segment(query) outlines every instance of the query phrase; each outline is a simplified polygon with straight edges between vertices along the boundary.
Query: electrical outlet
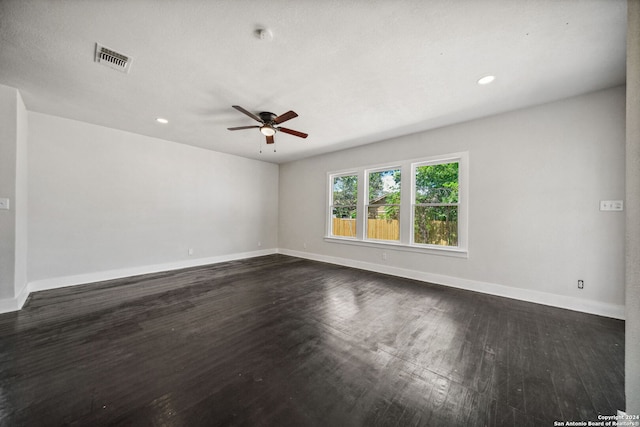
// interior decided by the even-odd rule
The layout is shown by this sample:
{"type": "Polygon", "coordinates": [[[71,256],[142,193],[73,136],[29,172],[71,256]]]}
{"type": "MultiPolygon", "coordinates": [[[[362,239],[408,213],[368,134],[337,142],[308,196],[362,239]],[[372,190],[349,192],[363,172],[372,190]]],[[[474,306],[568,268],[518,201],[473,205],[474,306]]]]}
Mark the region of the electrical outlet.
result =
{"type": "Polygon", "coordinates": [[[10,200],[7,198],[0,198],[0,209],[3,210],[9,210],[10,208],[10,200]]]}
{"type": "Polygon", "coordinates": [[[603,200],[601,201],[600,202],[600,211],[623,211],[624,209],[624,205],[623,200],[603,200]]]}
{"type": "Polygon", "coordinates": [[[579,289],[583,289],[584,287],[584,281],[582,280],[578,280],[578,287],[579,289]]]}
{"type": "Polygon", "coordinates": [[[193,248],[189,248],[188,251],[188,255],[191,256],[194,254],[194,250],[193,248]]]}
{"type": "Polygon", "coordinates": [[[307,248],[307,244],[305,241],[303,244],[303,248],[306,249],[307,248]]]}
{"type": "Polygon", "coordinates": [[[382,260],[385,260],[386,262],[387,258],[387,254],[388,253],[384,252],[382,254],[382,260]]]}
{"type": "Polygon", "coordinates": [[[261,245],[261,241],[258,241],[258,245],[257,243],[258,247],[259,247],[263,246],[261,245]]]}

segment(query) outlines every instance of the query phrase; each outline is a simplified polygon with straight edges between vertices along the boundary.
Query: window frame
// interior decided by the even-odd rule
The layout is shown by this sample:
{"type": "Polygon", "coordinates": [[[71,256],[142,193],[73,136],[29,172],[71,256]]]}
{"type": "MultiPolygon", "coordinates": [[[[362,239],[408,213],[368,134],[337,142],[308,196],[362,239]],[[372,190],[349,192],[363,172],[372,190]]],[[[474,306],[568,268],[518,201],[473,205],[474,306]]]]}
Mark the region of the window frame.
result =
{"type": "Polygon", "coordinates": [[[420,162],[411,162],[411,180],[410,221],[411,225],[410,242],[411,246],[423,247],[432,249],[445,248],[456,249],[460,248],[461,244],[460,240],[461,230],[460,224],[461,220],[461,211],[460,207],[461,203],[461,188],[460,178],[462,166],[459,156],[452,158],[448,158],[432,160],[428,160],[420,162]],[[413,230],[415,226],[415,210],[416,206],[454,206],[458,208],[457,246],[451,246],[420,243],[415,242],[415,233],[413,230]],[[416,177],[417,169],[424,166],[431,166],[451,163],[458,163],[458,203],[416,203],[417,189],[416,177]]]}
{"type": "Polygon", "coordinates": [[[331,243],[346,244],[376,248],[457,257],[468,258],[468,220],[469,198],[468,194],[469,182],[469,152],[458,152],[421,158],[417,158],[328,172],[327,177],[328,189],[326,193],[328,208],[325,241],[331,243]],[[453,163],[458,162],[458,246],[450,246],[414,243],[414,212],[416,185],[416,167],[434,164],[453,163]],[[373,172],[400,169],[401,173],[399,217],[400,240],[367,239],[366,221],[368,217],[369,188],[369,173],[373,172]],[[356,210],[356,237],[332,236],[333,188],[333,177],[356,175],[358,182],[358,196],[356,210]]]}
{"type": "Polygon", "coordinates": [[[327,237],[332,238],[353,240],[357,238],[360,227],[358,223],[360,218],[360,210],[358,207],[360,200],[360,193],[361,177],[357,171],[348,171],[346,172],[333,173],[329,175],[329,206],[327,226],[328,226],[327,231],[328,229],[327,237]],[[356,237],[336,235],[333,234],[333,209],[336,207],[340,207],[355,206],[353,205],[335,205],[333,198],[334,194],[333,187],[335,178],[345,177],[348,176],[356,176],[357,182],[357,193],[358,195],[356,199],[356,237]]]}

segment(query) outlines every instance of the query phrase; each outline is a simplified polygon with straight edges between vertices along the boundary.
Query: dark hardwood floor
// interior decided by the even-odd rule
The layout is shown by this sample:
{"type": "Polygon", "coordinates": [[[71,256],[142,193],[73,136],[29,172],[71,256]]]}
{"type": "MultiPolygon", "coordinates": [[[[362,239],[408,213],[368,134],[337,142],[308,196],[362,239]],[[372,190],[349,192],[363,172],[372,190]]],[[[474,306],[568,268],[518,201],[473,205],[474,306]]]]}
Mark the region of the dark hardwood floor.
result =
{"type": "Polygon", "coordinates": [[[611,415],[624,408],[624,322],[616,320],[279,255],[34,293],[20,312],[0,315],[0,425],[15,426],[218,426],[552,426],[554,421],[597,420],[597,414],[611,415]]]}

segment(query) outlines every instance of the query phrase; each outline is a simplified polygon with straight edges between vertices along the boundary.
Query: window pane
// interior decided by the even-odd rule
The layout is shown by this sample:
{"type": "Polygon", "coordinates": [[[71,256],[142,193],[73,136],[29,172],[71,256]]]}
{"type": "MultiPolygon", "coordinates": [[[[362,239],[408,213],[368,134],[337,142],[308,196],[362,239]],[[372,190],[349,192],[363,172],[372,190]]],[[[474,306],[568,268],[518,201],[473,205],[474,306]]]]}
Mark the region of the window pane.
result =
{"type": "Polygon", "coordinates": [[[416,176],[415,203],[458,203],[458,162],[423,166],[416,167],[416,176]]]}
{"type": "Polygon", "coordinates": [[[368,206],[367,233],[367,238],[371,239],[392,240],[398,241],[400,239],[399,216],[399,206],[391,205],[381,205],[377,206],[368,206]]]}
{"type": "Polygon", "coordinates": [[[395,204],[400,204],[400,192],[401,174],[400,169],[394,169],[385,171],[371,172],[369,175],[369,205],[395,204]]]}
{"type": "Polygon", "coordinates": [[[458,246],[458,206],[414,206],[414,243],[448,246],[458,246]]]}
{"type": "Polygon", "coordinates": [[[348,176],[338,176],[333,178],[333,205],[357,205],[357,175],[350,175],[348,176]]]}
{"type": "Polygon", "coordinates": [[[351,206],[334,207],[332,211],[332,235],[337,236],[356,237],[356,205],[351,206]]]}

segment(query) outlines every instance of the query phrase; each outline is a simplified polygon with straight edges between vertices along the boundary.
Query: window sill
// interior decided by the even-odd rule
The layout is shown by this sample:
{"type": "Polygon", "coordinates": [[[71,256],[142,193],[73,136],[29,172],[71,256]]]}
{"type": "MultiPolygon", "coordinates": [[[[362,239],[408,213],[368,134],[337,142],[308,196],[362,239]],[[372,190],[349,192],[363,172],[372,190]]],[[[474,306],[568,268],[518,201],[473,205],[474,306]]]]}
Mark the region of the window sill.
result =
{"type": "Polygon", "coordinates": [[[323,240],[329,243],[335,243],[384,249],[388,249],[409,252],[420,253],[443,256],[447,256],[461,258],[468,258],[468,251],[460,248],[439,247],[433,246],[416,246],[384,241],[360,240],[349,238],[332,237],[326,236],[323,240]]]}

